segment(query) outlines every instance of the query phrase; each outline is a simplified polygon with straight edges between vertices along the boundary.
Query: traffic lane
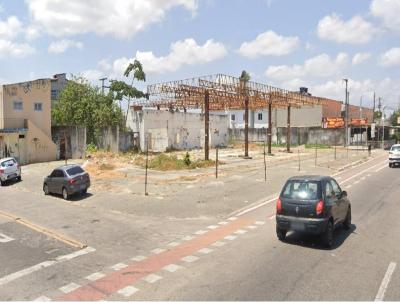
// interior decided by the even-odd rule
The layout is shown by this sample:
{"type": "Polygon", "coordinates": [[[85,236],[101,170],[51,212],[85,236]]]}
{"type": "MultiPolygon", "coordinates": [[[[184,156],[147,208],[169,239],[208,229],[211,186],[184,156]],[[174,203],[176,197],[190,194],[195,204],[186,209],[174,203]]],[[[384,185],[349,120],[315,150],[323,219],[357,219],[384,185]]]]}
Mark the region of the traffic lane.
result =
{"type": "MultiPolygon", "coordinates": [[[[374,242],[375,234],[370,230],[376,227],[376,222],[364,218],[372,216],[371,209],[385,194],[377,194],[377,188],[391,190],[395,189],[393,194],[398,194],[399,183],[392,171],[383,170],[374,177],[349,190],[355,210],[353,216],[353,222],[357,228],[349,232],[340,229],[336,231],[337,238],[334,250],[324,250],[317,243],[306,236],[305,244],[289,244],[279,242],[276,238],[274,221],[268,222],[262,232],[251,233],[227,248],[215,253],[210,261],[191,269],[189,273],[183,271],[179,278],[157,287],[157,291],[149,296],[137,296],[138,300],[142,299],[197,300],[323,300],[374,300],[388,264],[398,252],[398,247],[389,249],[389,253],[381,245],[393,239],[385,235],[380,242],[374,242]],[[338,245],[338,240],[343,243],[338,245]]],[[[397,209],[387,209],[394,214],[400,209],[396,202],[391,205],[397,209]]],[[[389,227],[394,233],[400,231],[400,225],[389,227]]],[[[375,219],[384,220],[386,209],[375,219]]],[[[382,227],[379,232],[387,232],[389,229],[382,227]]],[[[265,217],[264,213],[258,213],[260,218],[265,217]]]]}
{"type": "Polygon", "coordinates": [[[0,224],[0,263],[2,264],[0,267],[0,278],[45,261],[51,260],[61,255],[70,253],[76,250],[76,249],[61,242],[42,234],[28,228],[15,222],[5,221],[0,224]]]}

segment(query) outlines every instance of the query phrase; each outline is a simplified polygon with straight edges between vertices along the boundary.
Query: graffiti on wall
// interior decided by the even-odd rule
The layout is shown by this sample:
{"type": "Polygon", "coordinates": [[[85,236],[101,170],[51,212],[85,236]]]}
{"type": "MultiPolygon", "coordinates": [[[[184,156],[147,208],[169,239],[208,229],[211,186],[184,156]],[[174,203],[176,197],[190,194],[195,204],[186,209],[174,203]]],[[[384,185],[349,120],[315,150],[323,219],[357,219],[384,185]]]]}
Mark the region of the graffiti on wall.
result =
{"type": "Polygon", "coordinates": [[[40,79],[40,80],[31,81],[18,84],[14,85],[4,86],[4,88],[5,94],[9,96],[9,97],[13,97],[17,96],[18,92],[18,87],[26,94],[27,94],[31,93],[33,88],[37,90],[44,90],[48,89],[50,85],[49,81],[44,79],[40,79]]]}

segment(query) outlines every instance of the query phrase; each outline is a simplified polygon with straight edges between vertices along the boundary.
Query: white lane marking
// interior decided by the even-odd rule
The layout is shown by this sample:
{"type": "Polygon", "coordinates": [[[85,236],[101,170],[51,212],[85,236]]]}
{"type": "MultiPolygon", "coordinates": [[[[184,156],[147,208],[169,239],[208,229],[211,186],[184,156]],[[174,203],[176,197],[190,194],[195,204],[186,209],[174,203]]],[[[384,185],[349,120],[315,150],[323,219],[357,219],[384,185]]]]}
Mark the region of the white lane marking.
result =
{"type": "Polygon", "coordinates": [[[254,225],[250,225],[248,226],[247,227],[247,228],[253,230],[258,228],[258,226],[254,225]]]}
{"type": "Polygon", "coordinates": [[[191,236],[186,236],[182,238],[182,240],[187,241],[189,241],[193,239],[195,237],[191,236]]]}
{"type": "Polygon", "coordinates": [[[361,181],[358,180],[353,183],[353,184],[357,184],[361,181]]]}
{"type": "Polygon", "coordinates": [[[207,254],[212,253],[214,250],[208,248],[204,248],[197,251],[200,253],[205,254],[207,254]]]}
{"type": "Polygon", "coordinates": [[[210,245],[216,247],[221,247],[225,245],[227,243],[222,241],[218,241],[210,245]]]}
{"type": "Polygon", "coordinates": [[[52,300],[46,296],[41,296],[32,301],[37,302],[48,302],[52,300]]]}
{"type": "Polygon", "coordinates": [[[217,224],[221,225],[225,225],[229,223],[230,222],[224,221],[222,221],[217,224]]]}
{"type": "Polygon", "coordinates": [[[361,178],[361,182],[362,181],[366,179],[366,176],[365,176],[361,178]]]}
{"type": "Polygon", "coordinates": [[[248,231],[240,229],[236,231],[235,230],[234,234],[238,234],[239,235],[247,233],[248,231]]]}
{"type": "Polygon", "coordinates": [[[81,287],[81,286],[75,283],[71,283],[69,284],[59,288],[62,292],[66,294],[71,292],[81,287]]]}
{"type": "Polygon", "coordinates": [[[123,269],[127,267],[128,267],[128,265],[124,263],[120,263],[116,264],[110,267],[112,269],[116,271],[123,269]]]}
{"type": "Polygon", "coordinates": [[[272,220],[276,218],[276,215],[273,215],[268,218],[271,220],[272,220]]]}
{"type": "Polygon", "coordinates": [[[100,279],[106,276],[105,275],[105,274],[99,272],[95,272],[97,273],[94,273],[85,277],[87,279],[91,281],[95,281],[100,279]]]}
{"type": "Polygon", "coordinates": [[[146,256],[138,255],[140,256],[136,256],[130,259],[133,261],[139,262],[144,260],[148,258],[146,256]]]}
{"type": "Polygon", "coordinates": [[[340,176],[335,178],[337,179],[335,180],[341,180],[343,178],[340,176]]]}
{"type": "Polygon", "coordinates": [[[255,224],[260,226],[265,224],[265,221],[256,221],[255,224]]]}
{"type": "Polygon", "coordinates": [[[175,264],[172,264],[168,265],[164,267],[163,266],[163,270],[165,270],[172,273],[177,271],[178,270],[183,268],[184,267],[175,264]]]}
{"type": "Polygon", "coordinates": [[[183,257],[182,260],[183,261],[189,263],[191,263],[196,261],[200,258],[195,256],[190,255],[190,256],[183,257]]]}
{"type": "Polygon", "coordinates": [[[220,226],[215,225],[211,225],[206,228],[214,230],[212,229],[216,229],[220,226]]]}
{"type": "Polygon", "coordinates": [[[0,233],[0,243],[5,243],[10,242],[14,240],[15,240],[15,239],[6,235],[2,233],[0,233]]]}
{"type": "Polygon", "coordinates": [[[202,230],[200,230],[194,233],[194,234],[198,235],[202,235],[208,232],[209,231],[202,230]]]}
{"type": "Polygon", "coordinates": [[[57,257],[54,261],[45,261],[25,269],[12,273],[1,278],[0,279],[0,285],[4,285],[10,282],[32,273],[53,265],[59,263],[61,263],[65,261],[70,260],[76,257],[95,251],[95,249],[90,247],[85,248],[85,249],[65,255],[57,257]]]}
{"type": "Polygon", "coordinates": [[[228,218],[228,220],[233,221],[239,219],[236,217],[232,217],[228,218]]]}
{"type": "Polygon", "coordinates": [[[229,240],[231,241],[236,239],[238,237],[230,235],[225,237],[224,238],[224,239],[229,240]]]}
{"type": "Polygon", "coordinates": [[[150,252],[154,254],[159,254],[165,252],[166,250],[161,248],[157,248],[153,250],[150,252]]]}
{"type": "Polygon", "coordinates": [[[372,174],[368,174],[367,177],[370,177],[371,175],[372,174]]]}
{"type": "Polygon", "coordinates": [[[382,281],[379,289],[377,294],[375,298],[375,301],[383,301],[386,290],[390,282],[394,271],[396,267],[396,263],[395,262],[391,262],[389,265],[385,275],[382,281]]]}
{"type": "Polygon", "coordinates": [[[175,247],[179,245],[181,243],[177,242],[172,242],[166,245],[170,247],[175,247]]]}
{"type": "Polygon", "coordinates": [[[60,256],[55,259],[58,262],[62,262],[68,260],[70,260],[79,256],[81,256],[95,251],[97,250],[91,247],[88,247],[81,250],[74,252],[70,254],[60,256]]]}
{"type": "Polygon", "coordinates": [[[274,196],[273,198],[263,202],[257,205],[247,209],[237,214],[237,216],[241,216],[245,214],[255,210],[268,204],[277,200],[278,196],[277,194],[275,198],[274,196]]]}
{"type": "Polygon", "coordinates": [[[131,296],[139,290],[139,289],[136,288],[132,286],[128,286],[126,287],[119,290],[118,289],[118,293],[124,296],[125,297],[129,297],[131,296]]]}
{"type": "Polygon", "coordinates": [[[351,183],[350,185],[348,185],[344,188],[348,189],[352,187],[351,183]]]}
{"type": "Polygon", "coordinates": [[[362,172],[357,173],[346,179],[340,182],[340,184],[342,184],[365,173],[366,172],[375,168],[378,166],[379,166],[383,163],[380,162],[380,163],[374,165],[368,168],[361,171],[362,172]]]}
{"type": "Polygon", "coordinates": [[[152,284],[162,279],[162,277],[158,275],[154,274],[148,274],[150,275],[145,276],[147,277],[141,278],[145,281],[152,284]]]}
{"type": "Polygon", "coordinates": [[[374,171],[377,172],[378,172],[387,167],[387,164],[386,164],[380,168],[374,171]]]}

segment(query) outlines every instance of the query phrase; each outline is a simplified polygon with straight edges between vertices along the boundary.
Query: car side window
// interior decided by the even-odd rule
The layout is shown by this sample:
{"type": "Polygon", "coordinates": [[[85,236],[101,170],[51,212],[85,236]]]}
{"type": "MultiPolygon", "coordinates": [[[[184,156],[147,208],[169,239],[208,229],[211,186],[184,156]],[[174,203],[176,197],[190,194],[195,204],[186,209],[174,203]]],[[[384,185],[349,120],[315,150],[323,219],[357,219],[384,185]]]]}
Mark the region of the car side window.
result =
{"type": "Polygon", "coordinates": [[[59,170],[58,169],[57,177],[62,178],[64,177],[64,175],[63,171],[59,170]]]}
{"type": "Polygon", "coordinates": [[[339,197],[340,196],[342,191],[341,190],[339,186],[335,180],[331,179],[330,182],[332,186],[334,194],[339,197]]]}
{"type": "Polygon", "coordinates": [[[57,177],[57,170],[55,170],[51,173],[50,177],[57,177]]]}
{"type": "Polygon", "coordinates": [[[325,195],[327,199],[331,199],[334,195],[334,192],[332,186],[330,182],[326,182],[325,189],[325,195]]]}

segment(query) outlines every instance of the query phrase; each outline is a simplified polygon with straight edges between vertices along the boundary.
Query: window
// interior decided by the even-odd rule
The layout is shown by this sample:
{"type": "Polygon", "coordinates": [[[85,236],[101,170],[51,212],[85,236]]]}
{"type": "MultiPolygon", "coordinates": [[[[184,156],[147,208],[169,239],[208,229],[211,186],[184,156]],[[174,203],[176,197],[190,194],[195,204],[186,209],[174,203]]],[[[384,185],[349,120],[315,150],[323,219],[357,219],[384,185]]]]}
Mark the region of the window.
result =
{"type": "Polygon", "coordinates": [[[263,114],[262,113],[258,113],[258,120],[261,121],[263,120],[263,114]]]}
{"type": "Polygon", "coordinates": [[[73,167],[67,170],[68,175],[70,176],[74,176],[78,174],[84,173],[84,171],[81,167],[77,166],[76,166],[74,167],[73,167]]]}
{"type": "Polygon", "coordinates": [[[334,193],[333,188],[330,182],[326,182],[325,193],[326,198],[329,199],[333,198],[334,197],[334,193]]]}
{"type": "Polygon", "coordinates": [[[42,111],[42,103],[34,103],[34,111],[42,111]]]}
{"type": "Polygon", "coordinates": [[[23,109],[23,102],[21,101],[14,101],[13,103],[13,107],[14,111],[22,111],[23,109]]]}
{"type": "Polygon", "coordinates": [[[231,121],[235,121],[236,117],[235,114],[232,114],[231,117],[231,121]]]}
{"type": "Polygon", "coordinates": [[[339,197],[341,193],[341,190],[339,186],[335,180],[331,180],[330,182],[331,182],[332,187],[335,194],[335,195],[339,197]]]}
{"type": "Polygon", "coordinates": [[[293,180],[287,183],[283,191],[282,196],[282,197],[292,199],[298,199],[307,200],[316,199],[320,198],[320,183],[316,181],[293,180]]]}
{"type": "Polygon", "coordinates": [[[51,98],[52,100],[56,100],[58,97],[58,91],[56,90],[51,90],[51,98]]]}

